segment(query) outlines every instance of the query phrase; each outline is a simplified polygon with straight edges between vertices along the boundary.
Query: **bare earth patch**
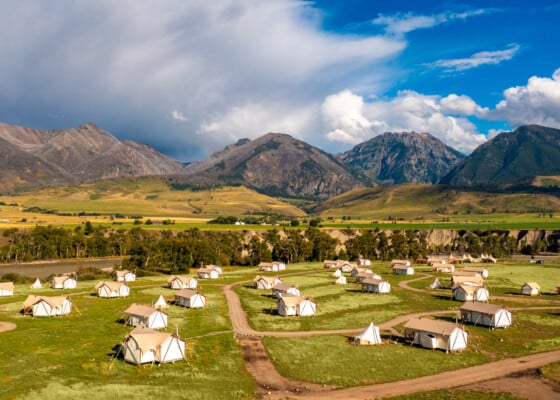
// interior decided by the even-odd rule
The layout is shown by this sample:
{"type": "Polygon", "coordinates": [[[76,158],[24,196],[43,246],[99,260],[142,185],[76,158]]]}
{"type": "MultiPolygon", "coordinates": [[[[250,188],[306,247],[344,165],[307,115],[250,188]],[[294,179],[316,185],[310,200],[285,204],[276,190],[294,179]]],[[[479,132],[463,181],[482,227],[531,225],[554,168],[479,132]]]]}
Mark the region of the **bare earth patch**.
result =
{"type": "Polygon", "coordinates": [[[16,329],[17,325],[15,323],[7,322],[0,322],[0,332],[4,332],[16,329]]]}
{"type": "Polygon", "coordinates": [[[518,374],[514,374],[506,377],[478,383],[473,386],[469,386],[468,389],[477,390],[484,390],[492,392],[507,392],[524,399],[541,399],[545,400],[554,399],[560,399],[560,384],[551,381],[542,377],[538,370],[533,369],[518,374]]]}

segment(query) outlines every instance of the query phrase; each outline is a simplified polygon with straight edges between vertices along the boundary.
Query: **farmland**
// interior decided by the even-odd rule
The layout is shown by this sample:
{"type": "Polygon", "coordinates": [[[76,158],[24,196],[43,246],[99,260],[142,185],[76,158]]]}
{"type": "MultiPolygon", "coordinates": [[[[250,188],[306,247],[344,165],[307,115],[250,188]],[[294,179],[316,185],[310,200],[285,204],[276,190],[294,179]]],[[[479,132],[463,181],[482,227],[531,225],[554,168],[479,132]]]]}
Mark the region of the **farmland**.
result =
{"type": "MultiPolygon", "coordinates": [[[[32,318],[18,313],[22,302],[31,291],[27,286],[16,285],[15,297],[0,298],[0,321],[13,322],[18,328],[0,334],[0,356],[7,361],[0,366],[1,398],[73,398],[78,393],[93,398],[102,398],[119,393],[120,398],[135,398],[141,393],[155,393],[165,389],[169,398],[191,397],[209,399],[234,398],[252,398],[257,390],[253,378],[244,369],[242,352],[233,338],[227,303],[221,286],[226,283],[233,284],[253,330],[269,332],[263,340],[273,362],[280,373],[290,379],[344,387],[396,381],[483,364],[487,362],[557,349],[560,342],[560,325],[557,321],[560,303],[555,296],[547,293],[560,279],[560,267],[555,264],[540,266],[514,262],[490,266],[489,288],[492,296],[497,291],[500,303],[511,304],[515,325],[502,331],[469,326],[469,348],[458,355],[426,350],[399,343],[389,325],[401,332],[402,325],[392,319],[401,315],[430,311],[444,312],[439,318],[452,319],[461,303],[449,301],[448,289],[425,290],[432,276],[409,284],[421,290],[413,292],[398,285],[411,278],[392,275],[387,263],[374,263],[373,269],[391,282],[392,292],[388,295],[364,294],[354,282],[344,286],[332,285],[331,271],[317,263],[295,264],[280,275],[285,282],[298,285],[304,295],[312,297],[318,304],[317,315],[303,318],[279,317],[275,311],[275,302],[266,291],[256,291],[248,283],[258,272],[253,268],[227,268],[223,277],[215,281],[201,281],[200,291],[207,296],[207,308],[194,310],[172,307],[168,309],[170,323],[167,331],[177,330],[187,342],[187,361],[158,367],[129,365],[116,356],[116,348],[129,330],[122,322],[123,312],[131,302],[152,303],[160,293],[170,300],[173,290],[164,288],[165,276],[144,277],[131,284],[131,297],[124,299],[100,299],[92,295],[95,281],[81,281],[77,289],[67,291],[76,307],[70,316],[51,319],[32,318]],[[381,325],[384,345],[371,347],[354,347],[349,339],[353,334],[333,334],[329,330],[348,329],[358,331],[371,321],[381,325]],[[536,299],[518,295],[519,281],[540,280],[546,293],[536,299]],[[531,306],[559,308],[525,311],[521,308],[531,306]],[[297,337],[309,331],[322,331],[320,335],[297,337]],[[285,337],[275,337],[274,332],[279,332],[285,337]],[[364,367],[375,364],[375,368],[364,367]]],[[[45,288],[33,292],[52,296],[53,289],[45,288]]],[[[419,274],[431,275],[426,267],[419,267],[419,274]]],[[[550,373],[554,378],[556,369],[551,365],[550,373]]]]}

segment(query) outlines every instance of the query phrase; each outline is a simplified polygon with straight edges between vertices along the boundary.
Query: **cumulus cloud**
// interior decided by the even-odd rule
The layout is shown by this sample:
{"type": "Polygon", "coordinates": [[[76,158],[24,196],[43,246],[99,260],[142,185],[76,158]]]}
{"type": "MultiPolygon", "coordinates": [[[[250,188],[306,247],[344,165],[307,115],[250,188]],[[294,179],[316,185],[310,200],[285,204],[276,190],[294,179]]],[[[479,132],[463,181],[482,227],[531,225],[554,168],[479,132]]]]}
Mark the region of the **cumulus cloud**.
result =
{"type": "Polygon", "coordinates": [[[465,116],[483,116],[489,112],[487,108],[480,107],[473,99],[466,95],[462,95],[450,94],[440,100],[441,113],[460,115],[465,116]]]}
{"type": "Polygon", "coordinates": [[[184,161],[199,158],[228,144],[231,136],[259,136],[269,130],[298,132],[311,142],[320,140],[320,117],[310,115],[310,109],[319,109],[323,97],[347,87],[360,87],[372,92],[386,87],[393,73],[377,67],[397,56],[407,45],[402,39],[382,35],[356,36],[325,32],[321,26],[321,15],[309,2],[294,0],[263,1],[257,0],[169,1],[155,3],[147,0],[87,0],[78,2],[48,4],[44,2],[0,2],[0,46],[4,62],[0,64],[0,120],[44,128],[61,128],[91,121],[121,137],[140,140],[184,161]],[[52,119],[51,115],[66,115],[64,121],[52,119]],[[32,30],[20,21],[34,21],[32,30]],[[28,109],[35,110],[32,116],[26,115],[28,109]],[[365,77],[364,70],[374,71],[365,77]]]}
{"type": "Polygon", "coordinates": [[[531,76],[525,86],[517,86],[506,89],[503,93],[504,99],[497,104],[494,110],[491,111],[489,116],[494,119],[501,120],[505,120],[512,126],[517,126],[523,124],[538,124],[551,127],[560,128],[560,68],[553,73],[552,78],[531,76]]]}
{"type": "Polygon", "coordinates": [[[393,34],[400,35],[419,29],[431,28],[441,24],[444,24],[458,19],[463,20],[469,17],[481,15],[497,11],[492,9],[478,9],[462,12],[457,12],[447,11],[443,13],[428,15],[417,15],[413,13],[402,13],[391,15],[380,15],[371,22],[376,25],[385,26],[385,30],[389,33],[393,34]]]}
{"type": "Polygon", "coordinates": [[[171,112],[171,116],[174,121],[182,122],[186,122],[187,120],[187,119],[181,111],[175,109],[171,112]]]}
{"type": "Polygon", "coordinates": [[[467,119],[449,115],[449,111],[466,110],[470,104],[472,110],[480,107],[471,105],[467,97],[454,95],[446,97],[424,95],[413,91],[401,91],[395,98],[388,100],[376,100],[368,103],[364,102],[362,97],[345,90],[337,94],[328,96],[324,101],[322,109],[323,116],[330,129],[327,136],[330,140],[350,144],[355,144],[386,132],[398,132],[405,131],[428,132],[452,147],[464,152],[469,152],[485,141],[486,137],[477,131],[476,126],[467,119]]]}
{"type": "Polygon", "coordinates": [[[483,65],[493,65],[510,60],[519,52],[520,48],[519,44],[510,44],[504,50],[487,51],[483,51],[475,53],[469,57],[464,58],[448,59],[435,61],[434,63],[428,64],[428,66],[441,69],[446,73],[451,73],[463,71],[479,67],[483,65]]]}

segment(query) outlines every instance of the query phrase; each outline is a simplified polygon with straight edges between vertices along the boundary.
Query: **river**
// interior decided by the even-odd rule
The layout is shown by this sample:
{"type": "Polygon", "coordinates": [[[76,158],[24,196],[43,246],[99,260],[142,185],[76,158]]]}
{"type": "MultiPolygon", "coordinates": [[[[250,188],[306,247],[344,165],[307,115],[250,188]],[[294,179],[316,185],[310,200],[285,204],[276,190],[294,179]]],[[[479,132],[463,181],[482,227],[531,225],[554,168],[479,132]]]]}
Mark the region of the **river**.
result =
{"type": "Polygon", "coordinates": [[[89,259],[53,261],[15,264],[0,264],[0,276],[9,273],[16,273],[22,276],[34,278],[44,279],[53,274],[59,274],[76,272],[81,268],[93,267],[101,269],[106,268],[111,268],[122,263],[122,258],[104,258],[102,259],[89,259]]]}

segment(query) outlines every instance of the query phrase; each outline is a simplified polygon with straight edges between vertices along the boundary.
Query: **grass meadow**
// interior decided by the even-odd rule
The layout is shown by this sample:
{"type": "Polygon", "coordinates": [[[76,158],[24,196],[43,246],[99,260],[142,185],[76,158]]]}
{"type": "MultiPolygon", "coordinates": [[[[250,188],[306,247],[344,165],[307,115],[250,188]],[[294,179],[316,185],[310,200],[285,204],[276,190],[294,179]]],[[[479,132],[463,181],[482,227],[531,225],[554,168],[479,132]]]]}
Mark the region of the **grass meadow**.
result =
{"type": "MultiPolygon", "coordinates": [[[[166,276],[143,277],[131,284],[131,297],[124,299],[99,299],[93,295],[95,281],[80,281],[77,290],[59,292],[49,288],[31,291],[27,286],[16,285],[16,297],[0,298],[0,321],[16,322],[17,329],[0,334],[0,399],[68,399],[82,396],[93,399],[118,398],[123,400],[164,393],[168,399],[249,399],[255,396],[255,383],[244,367],[243,358],[233,336],[222,285],[239,282],[236,288],[251,325],[258,330],[296,330],[360,328],[372,321],[380,323],[402,314],[435,310],[449,310],[448,321],[462,303],[449,300],[448,289],[426,293],[409,291],[398,287],[400,281],[415,278],[392,274],[388,263],[375,263],[371,268],[391,283],[392,292],[385,295],[362,293],[361,286],[352,282],[344,286],[333,285],[332,269],[324,269],[321,263],[289,264],[287,270],[279,274],[284,282],[297,285],[305,296],[313,298],[318,303],[317,316],[298,318],[276,315],[276,303],[269,292],[253,289],[251,281],[259,273],[256,268],[226,268],[220,280],[199,280],[200,291],[207,297],[207,308],[193,310],[171,306],[168,310],[170,331],[177,329],[187,343],[187,361],[159,366],[133,366],[114,356],[116,347],[131,329],[121,323],[125,310],[132,302],[153,303],[161,293],[170,301],[175,292],[164,287],[166,276]],[[45,319],[24,316],[19,313],[23,301],[30,292],[47,295],[70,294],[76,307],[70,316],[45,319]]],[[[338,386],[351,386],[405,379],[558,348],[560,344],[560,310],[513,311],[513,326],[504,330],[491,330],[483,327],[466,326],[469,336],[469,348],[461,353],[446,354],[440,351],[431,351],[395,342],[384,331],[384,345],[356,348],[345,335],[320,335],[304,338],[263,338],[267,350],[281,374],[295,379],[338,386]]],[[[560,279],[560,267],[552,264],[537,265],[522,263],[490,265],[489,287],[510,299],[500,303],[513,306],[560,305],[559,299],[547,294],[533,298],[512,294],[520,281],[542,280],[544,290],[551,290],[560,279]]],[[[460,390],[434,392],[434,398],[466,398],[460,390]]],[[[559,378],[560,367],[554,364],[544,369],[549,376],[559,378]]],[[[423,289],[434,279],[430,277],[411,284],[423,289]]],[[[492,394],[483,399],[511,399],[492,394]]],[[[428,271],[427,267],[418,266],[420,273],[428,271]]]]}
{"type": "MultiPolygon", "coordinates": [[[[95,282],[82,282],[71,297],[75,307],[70,316],[41,319],[19,314],[24,297],[24,288],[16,287],[20,295],[2,299],[0,307],[0,320],[17,323],[17,329],[0,334],[0,399],[73,399],[81,397],[92,399],[104,399],[108,398],[131,399],[165,393],[165,397],[171,399],[251,399],[254,394],[254,382],[245,370],[240,351],[233,338],[225,299],[219,287],[202,285],[201,290],[207,297],[207,307],[203,309],[189,309],[172,306],[167,310],[169,321],[168,332],[178,328],[180,336],[187,341],[187,361],[159,366],[133,366],[114,356],[115,348],[132,328],[123,325],[124,310],[133,302],[152,303],[161,293],[168,299],[173,299],[173,291],[163,288],[164,279],[148,278],[131,283],[131,296],[124,299],[100,299],[92,295],[95,282]]],[[[48,295],[61,294],[51,289],[41,289],[33,293],[48,295]]]]}

